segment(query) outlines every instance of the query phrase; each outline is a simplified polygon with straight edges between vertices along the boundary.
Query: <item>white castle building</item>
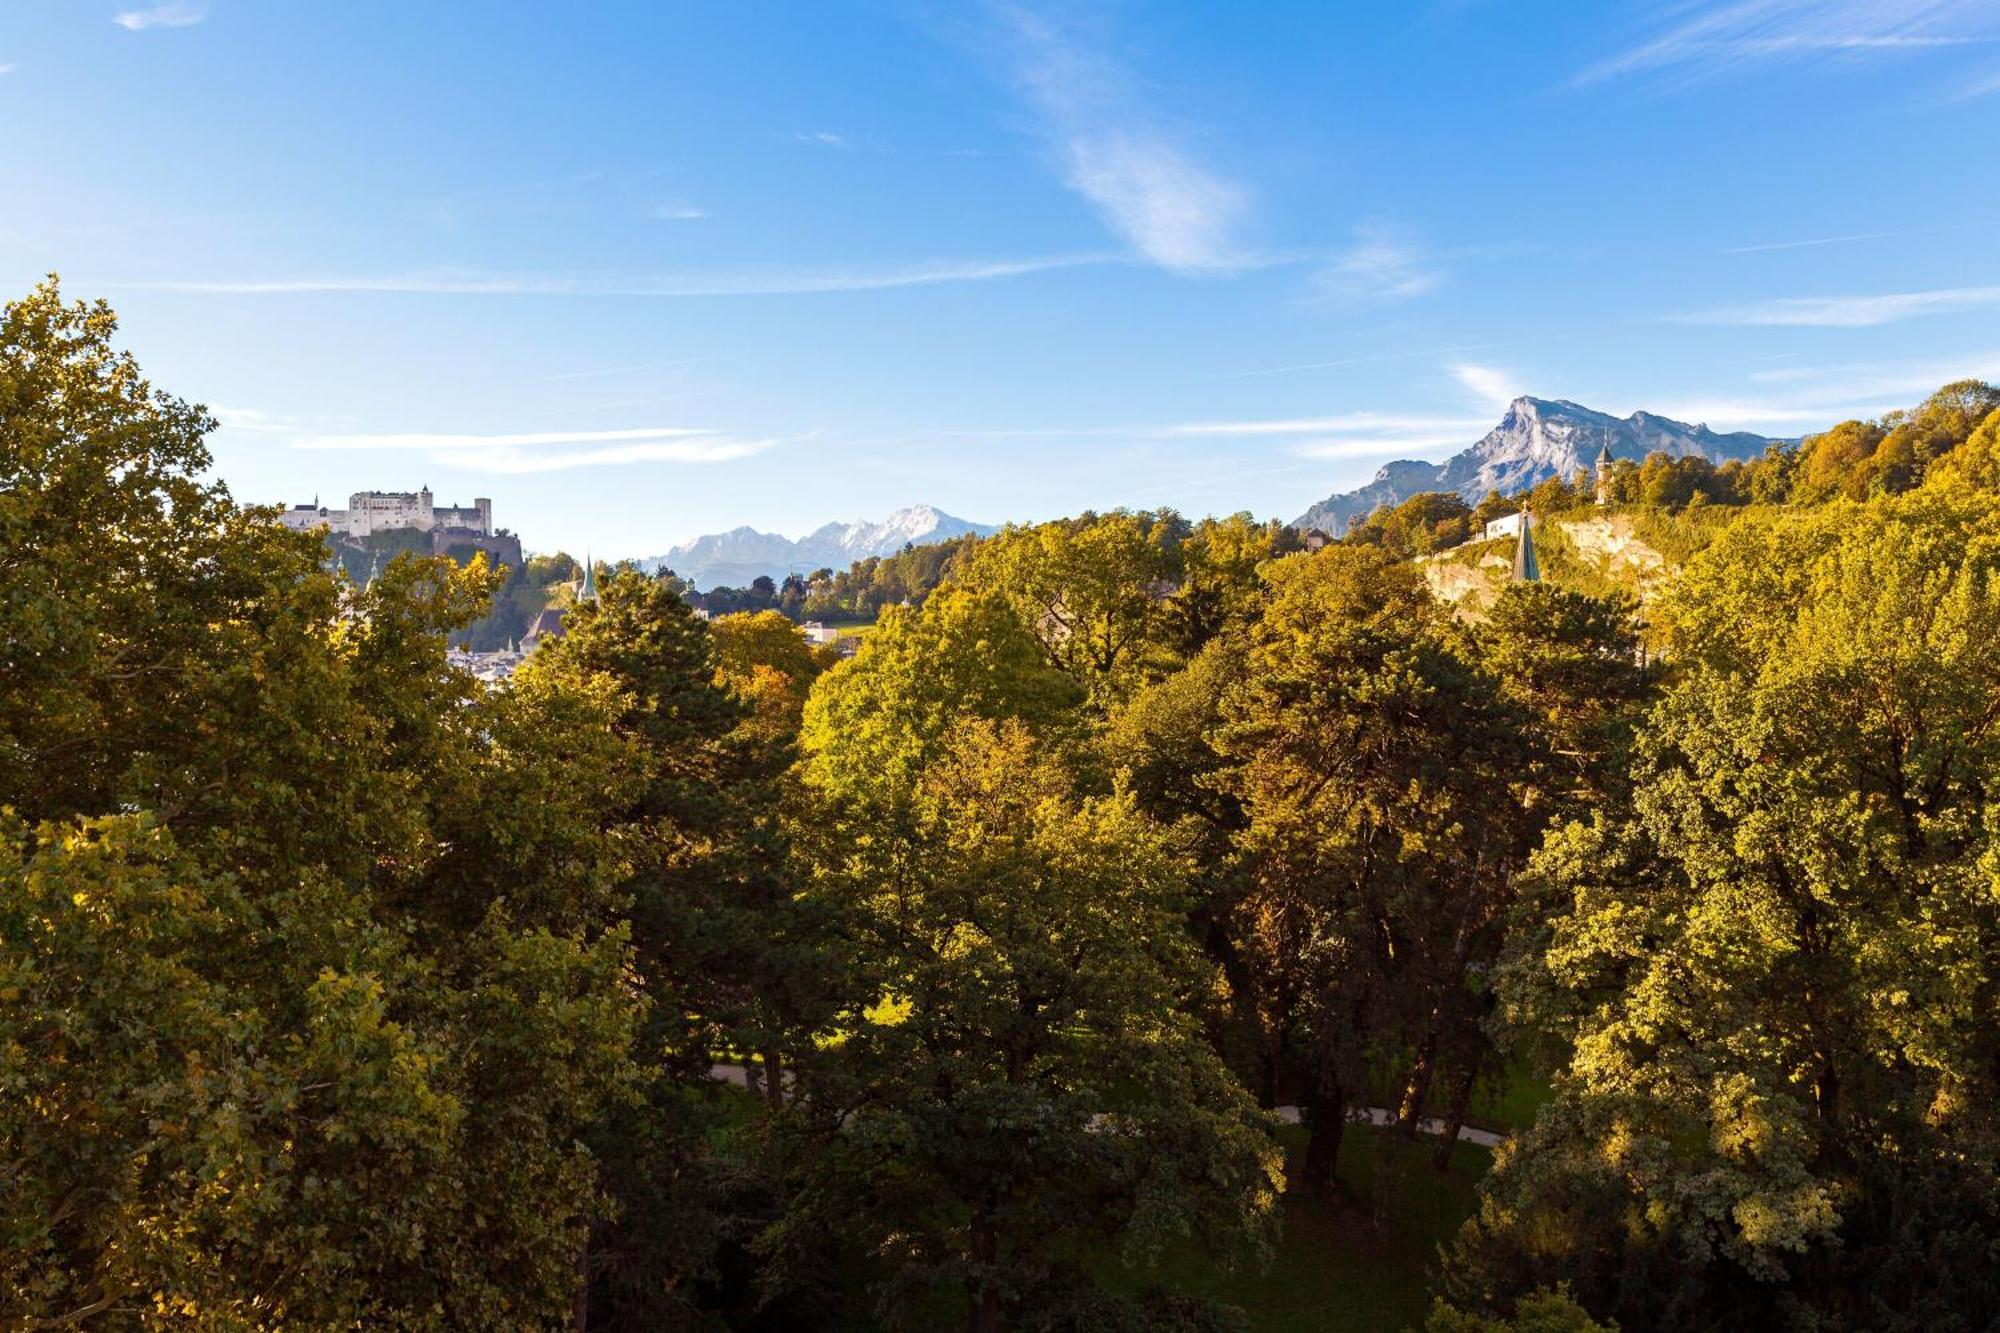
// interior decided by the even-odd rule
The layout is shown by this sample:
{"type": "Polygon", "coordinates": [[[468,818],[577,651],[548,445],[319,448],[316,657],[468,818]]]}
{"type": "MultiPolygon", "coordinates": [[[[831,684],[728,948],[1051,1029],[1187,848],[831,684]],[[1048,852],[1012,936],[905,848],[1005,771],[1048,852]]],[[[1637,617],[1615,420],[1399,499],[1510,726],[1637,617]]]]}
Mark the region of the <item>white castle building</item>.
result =
{"type": "Polygon", "coordinates": [[[315,503],[293,506],[281,512],[279,520],[288,527],[303,531],[325,526],[338,533],[362,538],[381,531],[414,529],[428,532],[443,529],[474,532],[487,537],[493,536],[490,498],[476,498],[471,507],[435,506],[432,491],[427,486],[415,492],[368,491],[351,494],[347,509],[331,509],[315,503]]]}

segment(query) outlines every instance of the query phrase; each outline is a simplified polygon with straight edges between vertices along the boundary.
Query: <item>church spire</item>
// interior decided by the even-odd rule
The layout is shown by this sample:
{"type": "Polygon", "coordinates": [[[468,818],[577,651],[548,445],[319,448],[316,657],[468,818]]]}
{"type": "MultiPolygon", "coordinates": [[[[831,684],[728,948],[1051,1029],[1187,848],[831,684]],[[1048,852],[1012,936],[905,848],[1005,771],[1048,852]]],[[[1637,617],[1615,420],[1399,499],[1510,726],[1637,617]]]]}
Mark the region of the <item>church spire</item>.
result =
{"type": "Polygon", "coordinates": [[[1532,514],[1523,509],[1512,573],[1513,580],[1517,582],[1538,583],[1541,577],[1538,560],[1532,537],[1532,514]]]}
{"type": "Polygon", "coordinates": [[[595,578],[594,563],[587,549],[582,583],[578,596],[578,602],[596,602],[599,597],[595,578]]]}

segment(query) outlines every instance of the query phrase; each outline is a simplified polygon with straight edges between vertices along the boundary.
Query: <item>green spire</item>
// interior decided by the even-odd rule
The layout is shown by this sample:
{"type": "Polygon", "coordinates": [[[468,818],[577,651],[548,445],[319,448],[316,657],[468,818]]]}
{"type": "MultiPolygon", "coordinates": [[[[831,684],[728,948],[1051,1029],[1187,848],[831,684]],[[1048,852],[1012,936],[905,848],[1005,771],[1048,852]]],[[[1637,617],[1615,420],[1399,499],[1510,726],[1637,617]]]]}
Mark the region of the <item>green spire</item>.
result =
{"type": "Polygon", "coordinates": [[[1523,510],[1512,574],[1515,582],[1539,582],[1541,577],[1538,560],[1532,538],[1532,514],[1523,510]]]}
{"type": "Polygon", "coordinates": [[[587,551],[582,584],[578,597],[579,602],[594,602],[598,600],[598,594],[594,570],[594,563],[587,551]]]}

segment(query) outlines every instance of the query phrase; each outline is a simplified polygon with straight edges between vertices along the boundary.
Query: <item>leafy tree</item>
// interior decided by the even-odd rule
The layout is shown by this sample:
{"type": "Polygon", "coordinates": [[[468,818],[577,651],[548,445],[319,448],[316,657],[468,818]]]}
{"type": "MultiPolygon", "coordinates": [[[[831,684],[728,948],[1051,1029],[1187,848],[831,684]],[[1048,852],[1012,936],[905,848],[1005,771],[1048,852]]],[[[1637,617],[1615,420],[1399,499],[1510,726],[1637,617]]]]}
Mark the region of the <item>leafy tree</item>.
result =
{"type": "Polygon", "coordinates": [[[2000,1219],[2000,1048],[1991,1028],[1999,931],[1990,781],[2000,743],[1992,701],[2000,695],[2000,504],[1945,483],[1904,496],[1742,521],[1691,567],[1665,610],[1682,671],[1641,738],[1634,797],[1566,827],[1542,850],[1503,988],[1513,1020],[1551,1033],[1574,1051],[1555,1098],[1518,1151],[1505,1155],[1458,1253],[1452,1285],[1475,1301],[1565,1276],[1588,1306],[1649,1327],[1973,1328],[2000,1318],[1990,1240],[2000,1219]]]}
{"type": "Polygon", "coordinates": [[[493,581],[485,566],[403,558],[365,592],[326,568],[321,542],[235,508],[221,488],[204,483],[206,413],[150,390],[112,341],[107,308],[64,305],[53,281],[0,313],[0,599],[11,611],[0,645],[0,891],[0,1320],[232,1327],[358,1325],[517,1327],[567,1313],[582,1230],[601,1205],[594,1158],[577,1141],[626,1086],[639,1002],[626,988],[627,950],[615,914],[616,853],[595,831],[553,816],[499,833],[495,824],[543,782],[581,802],[616,778],[590,743],[574,759],[546,723],[604,726],[600,695],[486,700],[442,661],[446,635],[482,610],[493,581]]]}
{"type": "Polygon", "coordinates": [[[1582,474],[1575,478],[1551,476],[1530,489],[1523,500],[1523,507],[1536,515],[1546,515],[1563,512],[1589,502],[1594,498],[1594,485],[1582,474]]]}
{"type": "Polygon", "coordinates": [[[716,617],[709,628],[717,648],[718,680],[745,702],[766,744],[789,744],[799,733],[805,702],[817,677],[839,660],[830,648],[816,648],[806,642],[795,622],[777,611],[716,617]]]}
{"type": "Polygon", "coordinates": [[[1417,556],[1456,546],[1471,538],[1476,528],[1472,510],[1457,494],[1449,492],[1426,492],[1415,495],[1397,505],[1380,507],[1347,536],[1350,543],[1381,546],[1401,556],[1417,556]]]}
{"type": "Polygon", "coordinates": [[[230,503],[222,488],[199,479],[209,460],[202,438],[215,424],[205,411],[152,389],[131,357],[112,348],[116,319],[107,305],[64,304],[54,278],[0,310],[0,622],[0,800],[29,818],[75,810],[108,814],[132,793],[116,789],[138,752],[169,737],[175,722],[164,701],[174,691],[181,664],[198,651],[203,626],[222,609],[213,582],[197,575],[222,542],[230,503]]]}
{"type": "Polygon", "coordinates": [[[1144,515],[1123,511],[1006,530],[972,548],[958,583],[1003,598],[1052,664],[1084,687],[1100,705],[1126,693],[1158,666],[1166,599],[1174,590],[1180,571],[1178,548],[1184,524],[1173,514],[1144,515]]]}
{"type": "Polygon", "coordinates": [[[1166,600],[1160,637],[1180,660],[1191,658],[1219,635],[1255,620],[1263,598],[1260,567],[1271,558],[1299,549],[1297,534],[1275,523],[1259,524],[1246,513],[1223,519],[1203,519],[1178,543],[1179,583],[1166,600]]]}
{"type": "Polygon", "coordinates": [[[1181,1002],[1201,973],[1178,920],[1183,888],[1173,860],[1127,796],[1078,799],[1070,778],[1019,723],[968,719],[940,738],[918,780],[906,818],[861,808],[836,831],[846,856],[821,863],[816,893],[837,899],[853,924],[856,998],[837,1039],[802,1065],[795,1131],[805,1144],[801,1200],[769,1242],[780,1251],[829,1227],[859,1232],[867,1249],[888,1262],[882,1310],[894,1323],[915,1320],[923,1292],[937,1282],[963,1286],[974,1330],[1008,1328],[1083,1278],[1079,1250],[1111,1241],[1129,1262],[1144,1262],[1189,1235],[1219,1245],[1263,1238],[1275,1203],[1279,1158],[1267,1126],[1206,1045],[1181,1002]]]}
{"type": "Polygon", "coordinates": [[[1496,491],[1489,491],[1473,509],[1472,518],[1476,529],[1483,532],[1485,525],[1496,519],[1520,512],[1521,502],[1518,498],[1503,496],[1496,491]]]}
{"type": "Polygon", "coordinates": [[[608,729],[624,742],[635,777],[627,798],[598,812],[625,852],[636,978],[654,1003],[642,1047],[646,1062],[642,1100],[604,1127],[597,1141],[621,1212],[592,1238],[590,1317],[604,1328],[652,1328],[692,1318],[698,1279],[714,1270],[717,1243],[765,1203],[740,1197],[763,1189],[745,1163],[710,1150],[726,1110],[710,1069],[718,1058],[756,1054],[773,1099],[783,1090],[784,1053],[819,1025],[827,932],[815,908],[796,899],[781,822],[784,771],[792,756],[790,685],[773,683],[781,668],[806,672],[816,667],[794,625],[775,613],[731,622],[715,635],[667,582],[622,570],[601,584],[599,599],[571,611],[563,639],[542,648],[520,674],[531,683],[604,681],[621,703],[608,729]],[[777,715],[760,714],[760,679],[776,689],[777,715]]]}
{"type": "Polygon", "coordinates": [[[1617,1324],[1599,1324],[1571,1299],[1566,1289],[1539,1291],[1522,1299],[1512,1318],[1489,1318],[1465,1314],[1441,1303],[1435,1306],[1425,1324],[1425,1333],[1617,1333],[1617,1324]]]}
{"type": "Polygon", "coordinates": [[[1183,669],[1141,690],[1111,718],[1100,742],[1106,768],[1121,778],[1143,813],[1158,823],[1186,867],[1192,889],[1188,927],[1223,973],[1227,988],[1204,1006],[1218,1049],[1267,1105],[1277,1105],[1284,1072],[1277,1047],[1264,1039],[1258,1000],[1263,987],[1254,960],[1241,946],[1236,925],[1250,886],[1234,847],[1245,823],[1241,800],[1221,775],[1229,763],[1219,748],[1225,698],[1247,670],[1245,635],[1233,632],[1211,640],[1183,669]]]}
{"type": "Polygon", "coordinates": [[[1472,1019],[1466,982],[1470,967],[1494,947],[1501,905],[1525,835],[1515,814],[1520,752],[1529,743],[1514,711],[1413,570],[1368,547],[1336,546],[1273,566],[1271,595],[1239,685],[1226,697],[1218,748],[1233,762],[1223,777],[1247,818],[1237,842],[1255,883],[1238,913],[1240,945],[1263,981],[1261,1001],[1271,1051],[1293,1050],[1310,1131],[1302,1184],[1323,1196],[1333,1193],[1335,1162],[1348,1109],[1366,1103],[1375,1080],[1393,1083],[1399,1132],[1413,1133],[1451,1031],[1472,1019]]]}
{"type": "Polygon", "coordinates": [[[817,791],[834,802],[860,799],[894,803],[909,791],[945,735],[959,718],[1017,719],[1044,731],[1064,724],[1083,698],[1076,681],[1049,661],[1043,644],[1020,622],[1011,603],[1001,595],[948,587],[932,597],[921,610],[890,608],[857,657],[827,673],[806,704],[802,736],[807,776],[817,791]]]}
{"type": "Polygon", "coordinates": [[[1963,478],[1967,484],[1988,492],[2000,491],[2000,407],[1996,407],[1969,435],[1962,446],[1942,455],[1932,469],[1936,476],[1956,475],[1963,478]]]}

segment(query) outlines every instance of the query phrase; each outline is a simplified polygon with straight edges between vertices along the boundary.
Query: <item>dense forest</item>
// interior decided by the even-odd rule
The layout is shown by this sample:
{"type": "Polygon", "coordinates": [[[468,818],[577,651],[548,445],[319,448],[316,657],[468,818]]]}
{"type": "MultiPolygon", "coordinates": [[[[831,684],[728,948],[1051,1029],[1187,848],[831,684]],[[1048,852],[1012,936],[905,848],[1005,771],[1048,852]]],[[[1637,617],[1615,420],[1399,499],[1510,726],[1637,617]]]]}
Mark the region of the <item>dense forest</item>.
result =
{"type": "MultiPolygon", "coordinates": [[[[1415,1255],[1415,1320],[1434,1330],[1976,1330],[2000,1320],[2000,804],[2000,389],[1956,383],[1909,412],[1841,426],[1742,466],[1652,459],[1617,473],[1619,505],[1727,513],[1654,596],[1517,581],[1474,617],[1433,596],[1420,563],[1513,502],[1547,516],[1593,502],[1576,480],[1480,505],[1420,496],[1315,551],[1279,524],[1121,511],[1023,527],[799,582],[800,604],[880,615],[852,661],[809,649],[777,603],[700,620],[677,582],[620,569],[502,689],[450,669],[444,645],[506,597],[539,598],[571,571],[559,558],[517,574],[410,552],[365,584],[207,478],[209,415],[146,382],[102,305],[65,303],[51,281],[0,314],[0,1316],[6,1327],[1225,1330],[1268,1326],[1235,1293],[1393,1265],[1406,1226],[1471,1172],[1478,1190],[1440,1249],[1415,1255]],[[1513,1130],[1490,1155],[1458,1134],[1483,1118],[1513,1130]]],[[[1379,1305],[1351,1327],[1400,1327],[1379,1305]]]]}
{"type": "Polygon", "coordinates": [[[824,567],[808,575],[792,574],[779,581],[763,575],[744,588],[716,587],[703,592],[686,591],[689,602],[718,615],[775,610],[797,622],[812,620],[835,624],[873,623],[885,607],[920,603],[962,558],[976,540],[969,536],[921,545],[908,545],[888,556],[866,556],[840,572],[824,567]]]}

